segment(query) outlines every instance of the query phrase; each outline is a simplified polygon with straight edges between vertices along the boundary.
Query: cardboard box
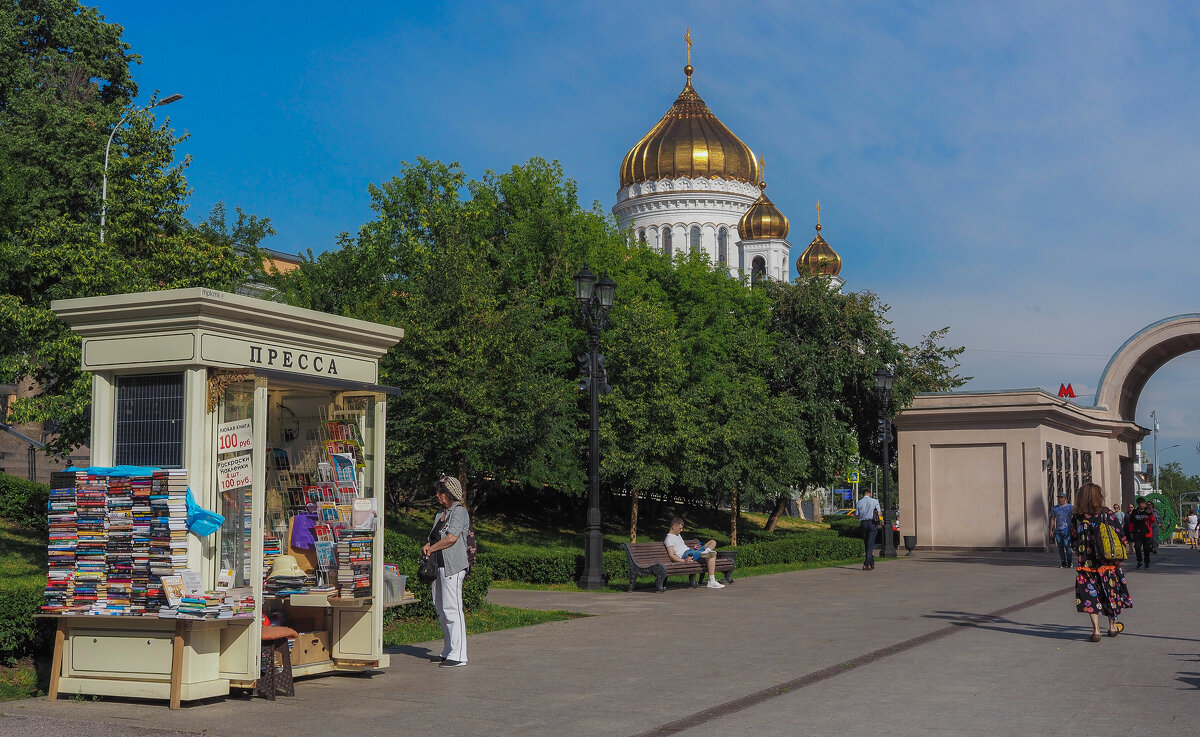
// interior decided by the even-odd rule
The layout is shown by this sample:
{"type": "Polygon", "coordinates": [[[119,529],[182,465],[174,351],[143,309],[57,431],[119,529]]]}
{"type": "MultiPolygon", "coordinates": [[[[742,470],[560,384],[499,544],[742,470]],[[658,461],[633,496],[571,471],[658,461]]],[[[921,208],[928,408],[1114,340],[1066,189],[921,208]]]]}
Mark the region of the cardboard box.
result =
{"type": "Polygon", "coordinates": [[[301,632],[294,642],[291,652],[291,660],[293,665],[300,665],[331,660],[329,631],[314,631],[312,632],[301,632]]]}

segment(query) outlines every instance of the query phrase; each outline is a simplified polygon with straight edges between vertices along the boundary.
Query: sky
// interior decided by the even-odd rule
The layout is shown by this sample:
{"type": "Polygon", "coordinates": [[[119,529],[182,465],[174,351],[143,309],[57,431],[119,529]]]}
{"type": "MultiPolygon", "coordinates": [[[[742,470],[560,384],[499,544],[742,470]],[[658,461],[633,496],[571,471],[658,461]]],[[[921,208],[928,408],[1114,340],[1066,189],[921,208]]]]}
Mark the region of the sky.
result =
{"type": "MultiPolygon", "coordinates": [[[[174,3],[110,0],[97,5],[143,59],[135,73],[142,95],[180,93],[186,98],[161,112],[188,138],[179,151],[191,156],[192,219],[201,219],[217,200],[270,219],[278,233],[262,245],[287,252],[324,251],[371,218],[367,185],[389,179],[418,156],[460,163],[471,178],[540,157],[558,161],[579,186],[581,204],[612,209],[622,156],[669,108],[684,83],[684,30],[691,28],[695,88],[719,118],[767,161],[771,198],[790,219],[793,262],[811,240],[815,202],[821,201],[822,234],[843,258],[846,289],[879,293],[902,341],[949,325],[949,343],[966,347],[960,373],[974,378],[964,388],[985,390],[1070,385],[1088,405],[1111,353],[1139,329],[1171,315],[1200,312],[1197,298],[1200,154],[1200,85],[1200,5],[1156,2],[884,2],[466,3],[406,2],[174,3]]],[[[1141,396],[1136,420],[1145,427],[1158,410],[1160,462],[1179,461],[1188,473],[1200,473],[1200,354],[1174,359],[1152,377],[1141,396]]]]}

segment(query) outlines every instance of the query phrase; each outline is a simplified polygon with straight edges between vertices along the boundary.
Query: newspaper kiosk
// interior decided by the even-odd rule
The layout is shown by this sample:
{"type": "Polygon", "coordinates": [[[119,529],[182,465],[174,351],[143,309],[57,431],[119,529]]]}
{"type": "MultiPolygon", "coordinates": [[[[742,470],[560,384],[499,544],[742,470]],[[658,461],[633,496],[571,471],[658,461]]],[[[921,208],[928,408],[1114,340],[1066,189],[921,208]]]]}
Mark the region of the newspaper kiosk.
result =
{"type": "MultiPolygon", "coordinates": [[[[82,339],[82,368],[92,373],[91,449],[93,466],[145,466],[184,476],[195,505],[225,518],[214,534],[179,536],[177,556],[152,547],[150,566],[182,566],[203,589],[243,591],[246,607],[236,620],[176,616],[162,597],[142,608],[121,603],[112,614],[113,585],[106,589],[110,610],[96,603],[80,604],[65,590],[57,625],[49,698],[78,694],[170,699],[171,704],[225,694],[233,687],[253,687],[261,673],[260,639],[264,615],[302,633],[291,650],[294,675],[387,667],[389,657],[382,650],[384,473],[386,397],[397,390],[378,385],[378,358],[404,336],[401,329],[202,288],[54,301],[52,308],[82,339]]],[[[152,593],[159,577],[150,575],[152,593]]]]}

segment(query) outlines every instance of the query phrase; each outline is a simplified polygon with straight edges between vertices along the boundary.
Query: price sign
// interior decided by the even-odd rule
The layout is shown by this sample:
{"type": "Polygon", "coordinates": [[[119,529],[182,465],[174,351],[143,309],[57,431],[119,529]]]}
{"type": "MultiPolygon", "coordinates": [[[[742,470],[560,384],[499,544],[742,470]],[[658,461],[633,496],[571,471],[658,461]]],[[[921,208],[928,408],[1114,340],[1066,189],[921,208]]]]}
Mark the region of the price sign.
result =
{"type": "Polygon", "coordinates": [[[218,424],[216,437],[218,454],[224,454],[252,449],[252,420],[250,418],[218,424]]]}
{"type": "Polygon", "coordinates": [[[228,491],[250,486],[252,485],[251,460],[251,454],[246,454],[217,462],[217,482],[219,491],[228,491]]]}

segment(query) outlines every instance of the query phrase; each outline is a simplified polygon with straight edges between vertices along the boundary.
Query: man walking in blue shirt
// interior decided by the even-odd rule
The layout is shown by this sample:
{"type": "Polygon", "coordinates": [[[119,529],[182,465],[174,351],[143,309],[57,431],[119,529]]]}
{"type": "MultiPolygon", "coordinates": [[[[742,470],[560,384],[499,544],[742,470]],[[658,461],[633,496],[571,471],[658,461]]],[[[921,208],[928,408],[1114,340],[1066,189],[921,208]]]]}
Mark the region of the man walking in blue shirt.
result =
{"type": "Polygon", "coordinates": [[[880,514],[880,505],[872,496],[870,491],[865,491],[856,506],[856,513],[860,521],[860,527],[865,541],[866,557],[862,570],[873,570],[875,566],[874,555],[875,540],[879,529],[877,518],[880,514]]]}
{"type": "Polygon", "coordinates": [[[1072,554],[1070,544],[1070,526],[1073,513],[1073,505],[1067,502],[1067,496],[1065,492],[1059,492],[1057,496],[1058,503],[1051,508],[1051,519],[1050,534],[1055,540],[1060,558],[1060,567],[1067,568],[1072,567],[1072,554]]]}

